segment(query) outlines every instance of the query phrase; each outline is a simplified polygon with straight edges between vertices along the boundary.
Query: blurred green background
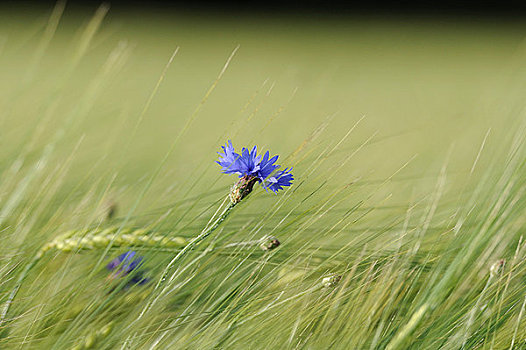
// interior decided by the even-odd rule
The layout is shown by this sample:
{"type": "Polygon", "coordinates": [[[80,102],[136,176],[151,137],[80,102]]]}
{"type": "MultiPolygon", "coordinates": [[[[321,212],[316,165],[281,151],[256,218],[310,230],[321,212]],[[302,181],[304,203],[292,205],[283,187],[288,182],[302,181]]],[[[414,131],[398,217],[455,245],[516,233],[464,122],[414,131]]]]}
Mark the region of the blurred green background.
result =
{"type": "MultiPolygon", "coordinates": [[[[259,145],[285,157],[293,152],[327,117],[331,121],[316,145],[320,149],[335,144],[361,117],[365,117],[349,139],[350,148],[357,147],[373,135],[372,142],[355,156],[338,181],[348,181],[353,178],[384,179],[413,157],[417,156],[400,176],[420,178],[435,177],[448,155],[451,174],[465,174],[469,171],[487,131],[491,129],[488,150],[497,149],[515,128],[522,109],[523,92],[524,25],[519,21],[476,20],[448,18],[429,18],[265,16],[236,16],[190,13],[131,12],[118,7],[109,10],[98,28],[93,27],[93,39],[83,47],[95,8],[66,7],[60,20],[50,19],[51,8],[6,10],[0,12],[0,111],[2,166],[10,166],[13,157],[26,148],[28,159],[36,159],[58,130],[63,130],[51,157],[60,162],[70,156],[80,140],[62,190],[86,189],[93,179],[111,178],[117,172],[115,183],[123,188],[124,205],[137,196],[147,176],[154,172],[195,110],[199,111],[170,155],[144,202],[160,204],[159,192],[170,188],[179,193],[197,181],[197,188],[207,188],[215,179],[225,186],[233,180],[219,175],[213,161],[219,146],[231,137],[237,147],[259,145]],[[146,112],[142,112],[166,64],[177,46],[179,50],[146,112]],[[225,74],[204,104],[200,104],[230,55],[240,45],[225,74]]],[[[163,199],[183,198],[176,193],[163,199]]]]}

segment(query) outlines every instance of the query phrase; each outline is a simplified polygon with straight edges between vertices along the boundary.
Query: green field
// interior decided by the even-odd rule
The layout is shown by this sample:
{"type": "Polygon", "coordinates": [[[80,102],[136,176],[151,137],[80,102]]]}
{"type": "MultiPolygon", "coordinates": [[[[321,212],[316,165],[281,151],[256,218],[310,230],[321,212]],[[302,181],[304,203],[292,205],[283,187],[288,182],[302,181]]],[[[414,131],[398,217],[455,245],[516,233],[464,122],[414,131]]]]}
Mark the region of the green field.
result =
{"type": "Polygon", "coordinates": [[[0,10],[0,313],[0,349],[526,349],[526,225],[525,24],[487,19],[269,16],[184,13],[128,12],[121,9],[60,7],[54,9],[0,10]],[[274,196],[259,186],[214,225],[237,176],[221,174],[216,152],[231,138],[236,149],[254,146],[280,156],[278,163],[293,168],[294,184],[274,196]],[[131,249],[144,257],[141,269],[148,282],[131,284],[134,274],[111,279],[105,265],[115,257],[131,249]],[[274,250],[261,250],[260,241],[271,234],[282,243],[274,250]],[[192,239],[213,226],[206,238],[193,244],[192,239]]]}

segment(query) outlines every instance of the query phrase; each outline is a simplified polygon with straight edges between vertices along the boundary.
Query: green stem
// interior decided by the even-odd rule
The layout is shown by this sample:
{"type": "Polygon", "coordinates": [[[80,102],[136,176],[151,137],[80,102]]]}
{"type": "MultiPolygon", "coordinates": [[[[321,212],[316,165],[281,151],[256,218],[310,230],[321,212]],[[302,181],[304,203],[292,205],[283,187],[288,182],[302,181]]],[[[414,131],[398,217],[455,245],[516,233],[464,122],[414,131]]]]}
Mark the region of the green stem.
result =
{"type": "MultiPolygon", "coordinates": [[[[164,270],[154,289],[155,292],[165,280],[175,264],[177,262],[200,242],[206,238],[220,226],[228,216],[239,201],[232,201],[231,198],[228,205],[220,215],[212,224],[207,226],[200,234],[192,239],[169,263],[164,270]]],[[[150,310],[153,306],[166,292],[168,290],[169,284],[167,284],[157,295],[148,301],[137,318],[127,327],[130,327],[134,323],[141,319],[144,314],[150,310]]],[[[133,336],[129,336],[125,341],[121,349],[126,349],[136,336],[136,332],[133,336]]],[[[168,282],[171,282],[176,276],[174,273],[168,282]]],[[[224,200],[228,200],[229,196],[224,200]]]]}
{"type": "Polygon", "coordinates": [[[166,267],[162,275],[157,284],[156,288],[163,282],[167,279],[166,278],[174,264],[179,260],[199,243],[209,236],[213,232],[215,231],[228,216],[233,208],[235,207],[235,203],[230,202],[228,206],[224,210],[214,223],[201,232],[198,236],[195,237],[182,249],[179,252],[170,262],[166,267]]]}
{"type": "Polygon", "coordinates": [[[35,266],[42,256],[40,252],[31,260],[31,262],[26,265],[24,269],[20,275],[14,287],[11,291],[9,295],[7,300],[4,305],[2,311],[0,315],[0,328],[2,328],[5,322],[6,317],[10,307],[20,288],[23,282],[27,276],[30,270],[35,266]]]}

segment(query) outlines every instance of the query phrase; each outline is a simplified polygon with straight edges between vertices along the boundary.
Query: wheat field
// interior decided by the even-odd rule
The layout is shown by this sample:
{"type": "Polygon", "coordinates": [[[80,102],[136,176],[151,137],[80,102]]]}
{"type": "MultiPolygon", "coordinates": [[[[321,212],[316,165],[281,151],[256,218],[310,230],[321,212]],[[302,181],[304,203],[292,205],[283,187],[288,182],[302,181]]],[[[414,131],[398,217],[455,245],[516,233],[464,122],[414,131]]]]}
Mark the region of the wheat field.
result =
{"type": "Polygon", "coordinates": [[[341,18],[259,17],[189,13],[130,12],[105,5],[88,9],[59,2],[52,8],[10,8],[0,12],[0,349],[526,349],[526,185],[524,24],[512,21],[363,17],[341,18]],[[275,193],[256,181],[254,189],[241,189],[236,175],[222,173],[217,154],[229,139],[238,151],[244,147],[279,156],[280,169],[293,167],[294,182],[275,193]]]}

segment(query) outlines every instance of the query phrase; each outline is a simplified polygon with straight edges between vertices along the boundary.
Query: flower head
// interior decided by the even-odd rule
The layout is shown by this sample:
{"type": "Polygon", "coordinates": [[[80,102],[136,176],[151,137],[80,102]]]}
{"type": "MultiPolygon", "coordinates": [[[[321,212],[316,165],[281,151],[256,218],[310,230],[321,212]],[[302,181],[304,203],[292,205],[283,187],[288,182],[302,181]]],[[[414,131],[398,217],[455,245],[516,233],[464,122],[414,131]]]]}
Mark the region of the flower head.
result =
{"type": "Polygon", "coordinates": [[[241,154],[236,153],[230,140],[222,147],[222,152],[218,152],[220,158],[216,163],[220,165],[223,173],[232,174],[238,174],[240,179],[234,186],[230,196],[232,203],[236,204],[252,191],[254,184],[258,181],[265,189],[270,189],[275,193],[283,188],[292,184],[293,177],[288,168],[283,171],[274,172],[281,166],[275,164],[279,156],[277,155],[271,157],[268,151],[262,156],[257,154],[257,146],[254,146],[250,152],[248,148],[242,148],[241,154]]]}
{"type": "Polygon", "coordinates": [[[122,254],[117,257],[107,264],[106,268],[111,271],[117,270],[118,273],[128,274],[142,263],[143,257],[139,256],[136,257],[136,251],[129,251],[122,254]]]}
{"type": "MultiPolygon", "coordinates": [[[[106,265],[106,269],[112,272],[109,277],[112,280],[118,278],[122,278],[130,274],[132,271],[137,269],[142,266],[143,262],[143,256],[137,256],[136,251],[129,251],[120,255],[111,261],[106,265]]],[[[148,281],[148,279],[144,277],[142,271],[136,271],[130,280],[125,287],[126,288],[132,285],[138,284],[141,285],[148,281]]]]}

